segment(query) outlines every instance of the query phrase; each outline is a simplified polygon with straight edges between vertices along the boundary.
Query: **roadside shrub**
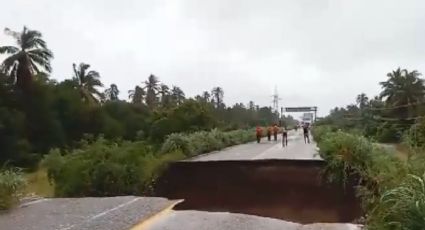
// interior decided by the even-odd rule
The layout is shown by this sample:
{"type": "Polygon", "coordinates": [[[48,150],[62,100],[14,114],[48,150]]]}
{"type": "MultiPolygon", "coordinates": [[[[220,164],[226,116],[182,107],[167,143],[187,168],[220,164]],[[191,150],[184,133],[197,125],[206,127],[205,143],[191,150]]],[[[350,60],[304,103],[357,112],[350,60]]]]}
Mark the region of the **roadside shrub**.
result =
{"type": "Polygon", "coordinates": [[[80,148],[67,152],[62,152],[57,149],[52,149],[49,154],[45,156],[42,164],[47,170],[49,181],[54,182],[55,196],[64,197],[97,196],[138,195],[148,194],[152,192],[153,185],[158,177],[170,162],[179,160],[199,154],[214,151],[230,145],[242,143],[252,140],[253,132],[249,130],[242,130],[223,132],[215,129],[209,132],[201,131],[189,134],[178,133],[169,135],[158,152],[149,145],[142,141],[129,142],[125,141],[110,141],[101,137],[97,139],[88,139],[81,141],[80,148]]]}
{"type": "Polygon", "coordinates": [[[321,125],[323,126],[317,126],[313,127],[311,131],[314,141],[316,141],[318,144],[323,139],[325,135],[333,131],[331,127],[326,125],[321,125]]]}
{"type": "Polygon", "coordinates": [[[339,183],[345,185],[347,182],[350,176],[360,176],[365,169],[367,160],[372,150],[372,144],[362,137],[339,131],[332,133],[328,133],[324,139],[319,142],[320,155],[327,163],[324,169],[324,175],[329,181],[339,183]]]}
{"type": "Polygon", "coordinates": [[[165,153],[177,151],[180,151],[184,153],[189,155],[193,150],[192,143],[191,145],[190,140],[186,135],[179,133],[173,133],[168,136],[164,142],[162,146],[160,151],[161,153],[165,153]]]}
{"type": "Polygon", "coordinates": [[[392,189],[389,190],[382,195],[380,202],[377,208],[380,211],[374,221],[369,224],[369,229],[392,229],[397,230],[412,229],[425,229],[425,174],[420,175],[408,174],[401,183],[401,184],[392,189]]]}
{"type": "Polygon", "coordinates": [[[13,169],[1,169],[0,172],[0,210],[10,208],[18,202],[21,194],[25,186],[26,182],[20,170],[15,168],[13,169]]]}
{"type": "MultiPolygon", "coordinates": [[[[412,228],[383,228],[382,225],[390,220],[396,220],[388,215],[388,205],[384,201],[388,196],[389,192],[398,187],[405,179],[409,171],[414,171],[410,166],[385,150],[384,148],[374,144],[362,136],[339,131],[326,134],[319,144],[320,154],[326,163],[323,172],[325,177],[331,182],[340,184],[345,187],[347,185],[354,185],[358,196],[361,200],[363,208],[366,214],[366,218],[368,229],[410,229],[412,228]],[[375,228],[372,226],[379,226],[375,228]]],[[[423,170],[423,164],[419,163],[416,164],[421,165],[423,170]]],[[[416,160],[415,162],[425,162],[416,160]]],[[[418,171],[419,165],[415,170],[418,171]]]]}
{"type": "Polygon", "coordinates": [[[395,143],[400,141],[402,137],[402,133],[399,128],[396,125],[388,123],[385,123],[379,127],[377,131],[376,137],[377,141],[381,142],[382,143],[395,143]]]}
{"type": "Polygon", "coordinates": [[[177,151],[175,151],[159,156],[152,151],[151,147],[143,142],[123,142],[117,143],[100,138],[95,141],[80,148],[61,155],[58,150],[52,150],[45,158],[43,162],[44,166],[47,167],[49,179],[54,181],[55,189],[55,195],[60,197],[65,196],[77,197],[82,196],[105,196],[128,195],[140,195],[149,192],[153,182],[163,168],[170,160],[182,159],[182,154],[177,151]]]}
{"type": "Polygon", "coordinates": [[[250,130],[236,130],[225,132],[221,131],[217,129],[214,129],[210,131],[200,131],[188,134],[184,134],[180,133],[176,134],[172,134],[167,137],[161,148],[161,153],[165,153],[178,150],[182,152],[188,157],[210,152],[234,145],[244,143],[255,140],[254,131],[250,130]]]}
{"type": "Polygon", "coordinates": [[[411,126],[409,130],[406,131],[404,137],[404,141],[408,146],[416,148],[423,149],[425,148],[425,120],[421,119],[419,122],[411,126]]]}

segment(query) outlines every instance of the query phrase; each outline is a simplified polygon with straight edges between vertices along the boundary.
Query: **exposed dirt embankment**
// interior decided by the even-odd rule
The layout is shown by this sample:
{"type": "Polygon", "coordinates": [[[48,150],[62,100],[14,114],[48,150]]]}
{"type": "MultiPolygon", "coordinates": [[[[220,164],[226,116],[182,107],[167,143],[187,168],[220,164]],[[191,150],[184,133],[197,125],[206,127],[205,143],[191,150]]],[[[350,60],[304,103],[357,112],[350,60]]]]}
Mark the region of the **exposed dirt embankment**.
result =
{"type": "Polygon", "coordinates": [[[360,209],[352,187],[345,189],[338,186],[326,184],[320,177],[320,171],[323,161],[289,160],[258,160],[256,161],[223,161],[201,162],[177,162],[171,165],[167,171],[159,181],[156,188],[156,195],[162,196],[173,199],[186,199],[180,204],[175,209],[187,210],[224,211],[257,215],[276,218],[303,223],[326,222],[351,222],[360,215],[360,209]]]}

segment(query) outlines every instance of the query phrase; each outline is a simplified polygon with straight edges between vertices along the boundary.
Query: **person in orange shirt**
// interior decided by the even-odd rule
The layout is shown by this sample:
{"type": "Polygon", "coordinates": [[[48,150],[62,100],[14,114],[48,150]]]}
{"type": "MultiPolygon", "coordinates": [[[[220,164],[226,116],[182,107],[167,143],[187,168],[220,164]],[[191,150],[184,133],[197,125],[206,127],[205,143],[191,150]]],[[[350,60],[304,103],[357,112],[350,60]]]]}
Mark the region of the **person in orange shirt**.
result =
{"type": "Polygon", "coordinates": [[[271,141],[272,128],[270,125],[267,129],[267,135],[268,141],[271,141]]]}
{"type": "Polygon", "coordinates": [[[256,133],[257,143],[260,143],[263,132],[262,128],[259,126],[257,126],[256,129],[256,133]]]}
{"type": "Polygon", "coordinates": [[[279,131],[279,127],[275,124],[273,128],[274,141],[277,141],[277,136],[279,131]]]}

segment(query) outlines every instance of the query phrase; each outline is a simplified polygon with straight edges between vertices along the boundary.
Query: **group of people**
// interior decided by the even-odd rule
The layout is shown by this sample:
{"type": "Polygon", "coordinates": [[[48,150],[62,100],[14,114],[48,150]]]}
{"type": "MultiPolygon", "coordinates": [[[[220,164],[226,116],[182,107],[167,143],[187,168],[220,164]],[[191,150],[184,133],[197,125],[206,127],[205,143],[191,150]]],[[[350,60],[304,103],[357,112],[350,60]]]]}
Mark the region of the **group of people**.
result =
{"type": "MultiPolygon", "coordinates": [[[[267,137],[268,141],[271,141],[271,137],[273,134],[274,140],[275,141],[277,141],[277,138],[279,131],[282,131],[282,146],[284,147],[288,145],[288,133],[286,127],[279,128],[275,123],[273,126],[271,126],[267,127],[267,137]]],[[[310,143],[309,132],[310,127],[307,123],[302,126],[303,130],[303,134],[305,143],[310,143]]],[[[263,131],[262,127],[258,126],[257,125],[256,130],[257,143],[260,143],[261,139],[263,136],[263,131]]],[[[298,126],[294,129],[297,131],[298,126]]]]}

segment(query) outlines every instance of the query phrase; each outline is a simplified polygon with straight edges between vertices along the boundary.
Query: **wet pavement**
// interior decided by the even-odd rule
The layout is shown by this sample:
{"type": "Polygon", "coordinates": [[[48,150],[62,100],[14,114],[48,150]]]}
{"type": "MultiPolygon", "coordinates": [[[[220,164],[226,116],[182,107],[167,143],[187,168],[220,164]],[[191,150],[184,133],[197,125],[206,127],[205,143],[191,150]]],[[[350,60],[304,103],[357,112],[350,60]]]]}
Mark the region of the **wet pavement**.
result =
{"type": "Polygon", "coordinates": [[[268,141],[264,137],[259,144],[255,142],[250,143],[227,148],[221,151],[218,151],[196,157],[189,160],[190,161],[214,161],[237,160],[258,160],[265,159],[310,160],[319,160],[321,159],[318,153],[316,142],[312,141],[309,145],[304,142],[303,134],[301,130],[296,131],[290,131],[288,135],[288,146],[282,147],[281,136],[279,136],[278,141],[268,141]]]}
{"type": "Polygon", "coordinates": [[[213,230],[260,230],[258,229],[265,230],[360,230],[360,227],[352,224],[316,224],[304,225],[277,219],[240,214],[223,212],[184,211],[171,211],[161,218],[153,222],[146,226],[146,230],[213,230]]]}
{"type": "Polygon", "coordinates": [[[27,203],[9,211],[0,214],[0,229],[15,230],[112,230],[121,230],[128,229],[147,219],[161,211],[175,204],[177,201],[171,201],[164,198],[124,196],[125,197],[91,198],[65,198],[43,199],[27,203]]]}

